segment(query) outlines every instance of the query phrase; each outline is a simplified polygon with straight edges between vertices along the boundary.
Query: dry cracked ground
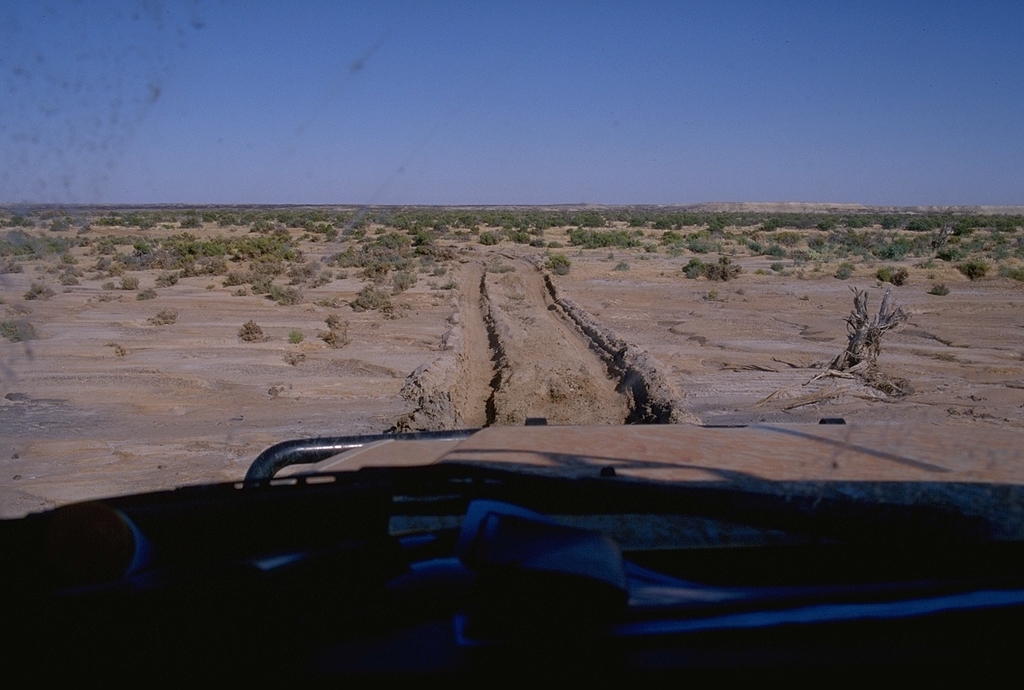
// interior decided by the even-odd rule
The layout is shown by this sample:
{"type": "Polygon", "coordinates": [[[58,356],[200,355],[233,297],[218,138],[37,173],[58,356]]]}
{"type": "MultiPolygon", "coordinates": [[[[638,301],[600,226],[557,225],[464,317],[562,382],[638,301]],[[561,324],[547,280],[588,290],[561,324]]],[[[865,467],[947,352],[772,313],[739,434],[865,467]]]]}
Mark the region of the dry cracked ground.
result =
{"type": "MultiPolygon", "coordinates": [[[[221,275],[191,275],[160,285],[161,269],[136,270],[136,289],[88,269],[66,287],[55,281],[51,260],[24,261],[21,272],[0,274],[0,309],[6,324],[26,337],[0,340],[0,517],[12,517],[75,500],[213,481],[238,480],[263,447],[292,437],[521,424],[534,417],[555,424],[814,422],[825,416],[864,421],[911,420],[928,424],[1024,427],[1024,294],[1021,283],[1005,277],[970,281],[949,266],[921,268],[908,261],[909,281],[892,292],[910,316],[908,325],[884,338],[881,369],[906,380],[913,392],[897,399],[853,380],[832,378],[810,382],[822,365],[844,349],[852,285],[868,291],[871,307],[877,307],[885,288],[874,279],[874,268],[858,266],[848,280],[833,278],[834,266],[798,272],[769,271],[770,257],[736,257],[743,273],[728,282],[686,279],[683,270],[691,256],[627,249],[562,250],[573,263],[567,275],[554,275],[545,264],[549,250],[523,245],[452,242],[448,256],[404,291],[386,295],[391,307],[353,309],[368,283],[355,270],[330,272],[290,304],[280,304],[232,285],[221,275]],[[240,328],[252,320],[263,334],[243,341],[240,328]],[[939,280],[951,288],[948,296],[928,293],[939,280]]],[[[339,242],[307,242],[306,257],[326,264],[339,242]]],[[[77,247],[64,260],[68,265],[91,266],[99,260],[89,247],[77,247]]],[[[225,231],[210,226],[195,232],[212,236],[225,231]]]]}

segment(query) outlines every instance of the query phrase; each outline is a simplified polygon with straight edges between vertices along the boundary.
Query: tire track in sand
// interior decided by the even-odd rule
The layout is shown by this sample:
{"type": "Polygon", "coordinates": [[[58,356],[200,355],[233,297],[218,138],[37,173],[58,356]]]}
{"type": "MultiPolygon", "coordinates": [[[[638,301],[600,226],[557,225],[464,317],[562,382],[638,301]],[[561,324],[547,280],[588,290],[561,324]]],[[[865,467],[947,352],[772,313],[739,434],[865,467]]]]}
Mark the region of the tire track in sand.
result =
{"type": "Polygon", "coordinates": [[[616,382],[609,377],[605,364],[553,302],[537,269],[523,261],[511,261],[514,271],[502,273],[485,273],[481,288],[492,351],[496,365],[488,416],[490,423],[501,425],[522,425],[528,417],[543,417],[553,424],[622,424],[629,414],[629,400],[616,390],[616,382]]]}
{"type": "Polygon", "coordinates": [[[443,337],[442,355],[417,369],[409,378],[402,393],[416,408],[396,422],[393,431],[464,428],[497,425],[521,425],[530,417],[543,417],[553,424],[673,423],[687,420],[677,394],[659,372],[660,365],[644,351],[618,338],[570,300],[560,297],[550,277],[542,274],[537,265],[511,258],[511,271],[489,274],[480,262],[463,264],[459,272],[458,311],[449,318],[450,329],[443,337]]]}

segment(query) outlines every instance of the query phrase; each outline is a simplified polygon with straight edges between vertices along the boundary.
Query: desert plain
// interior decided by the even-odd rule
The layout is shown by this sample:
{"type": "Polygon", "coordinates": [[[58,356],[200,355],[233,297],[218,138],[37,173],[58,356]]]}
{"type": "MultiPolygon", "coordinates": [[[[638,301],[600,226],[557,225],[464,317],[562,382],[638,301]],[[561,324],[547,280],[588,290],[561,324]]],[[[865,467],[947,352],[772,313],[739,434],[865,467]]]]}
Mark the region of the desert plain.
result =
{"type": "Polygon", "coordinates": [[[545,418],[550,425],[815,423],[825,417],[865,423],[1024,428],[1024,217],[1019,209],[880,209],[790,204],[772,206],[439,208],[257,207],[0,207],[0,517],[15,517],[78,500],[238,479],[263,448],[291,438],[524,424],[528,418],[545,418]],[[887,291],[908,316],[905,324],[885,334],[876,366],[890,387],[851,377],[818,375],[846,346],[853,289],[864,291],[873,312],[887,291]]]}

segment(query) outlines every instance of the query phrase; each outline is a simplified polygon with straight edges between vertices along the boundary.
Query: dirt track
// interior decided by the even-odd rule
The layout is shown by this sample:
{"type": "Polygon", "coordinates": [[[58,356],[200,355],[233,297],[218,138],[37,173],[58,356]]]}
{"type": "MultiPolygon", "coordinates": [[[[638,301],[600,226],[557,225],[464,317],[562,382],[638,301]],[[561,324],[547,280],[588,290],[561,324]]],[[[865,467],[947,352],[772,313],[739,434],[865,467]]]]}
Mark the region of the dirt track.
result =
{"type": "Polygon", "coordinates": [[[450,351],[414,374],[404,393],[417,408],[396,427],[400,429],[429,429],[524,424],[528,418],[542,418],[553,424],[622,424],[629,420],[632,398],[624,391],[593,341],[566,314],[544,282],[540,268],[524,259],[498,259],[487,268],[479,260],[462,266],[458,313],[449,319],[453,327],[445,339],[450,351]]]}

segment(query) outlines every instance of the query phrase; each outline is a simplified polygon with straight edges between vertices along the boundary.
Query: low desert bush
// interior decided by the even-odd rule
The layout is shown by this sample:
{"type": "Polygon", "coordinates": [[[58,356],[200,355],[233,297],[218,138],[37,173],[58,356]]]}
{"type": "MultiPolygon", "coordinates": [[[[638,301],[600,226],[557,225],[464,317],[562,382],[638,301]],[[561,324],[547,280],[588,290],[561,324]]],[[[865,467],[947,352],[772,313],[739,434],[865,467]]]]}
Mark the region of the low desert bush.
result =
{"type": "Polygon", "coordinates": [[[741,267],[733,263],[729,257],[724,256],[719,258],[718,263],[705,263],[696,258],[692,258],[683,270],[687,277],[691,279],[695,279],[703,276],[709,280],[716,281],[727,281],[733,279],[739,275],[742,271],[741,267]]]}
{"type": "Polygon", "coordinates": [[[351,308],[355,311],[359,312],[371,310],[376,310],[387,314],[393,312],[394,308],[388,293],[371,285],[368,285],[359,292],[357,296],[350,304],[351,308]]]}
{"type": "Polygon", "coordinates": [[[944,284],[934,284],[928,292],[933,295],[942,296],[948,295],[950,293],[950,289],[944,284]]]}
{"type": "Polygon", "coordinates": [[[854,271],[854,265],[849,262],[843,262],[837,269],[834,275],[835,278],[842,280],[846,280],[850,278],[854,271]]]}
{"type": "Polygon", "coordinates": [[[957,265],[957,269],[971,281],[982,278],[988,273],[990,267],[986,262],[979,260],[972,260],[957,265]]]}
{"type": "Polygon", "coordinates": [[[284,361],[290,365],[295,366],[304,361],[305,361],[306,357],[305,353],[295,352],[289,352],[284,355],[284,361]]]}
{"type": "Polygon", "coordinates": [[[288,342],[292,344],[298,344],[304,341],[304,334],[299,330],[291,330],[288,337],[288,342]]]}
{"type": "Polygon", "coordinates": [[[49,300],[55,293],[51,287],[41,283],[33,282],[29,290],[24,293],[24,300],[49,300]]]}
{"type": "Polygon", "coordinates": [[[178,316],[178,311],[173,309],[161,309],[153,316],[146,320],[152,325],[169,325],[175,323],[178,316]]]}
{"type": "Polygon", "coordinates": [[[139,289],[139,280],[137,276],[127,275],[122,277],[120,285],[121,289],[130,291],[139,289]]]}
{"type": "Polygon", "coordinates": [[[408,271],[398,271],[392,277],[393,294],[398,294],[412,287],[418,281],[415,273],[408,271]]]}
{"type": "MultiPolygon", "coordinates": [[[[179,279],[179,274],[175,272],[164,272],[157,277],[155,283],[157,287],[169,287],[175,285],[179,279]]],[[[225,280],[225,285],[227,284],[225,280]]]]}
{"type": "Polygon", "coordinates": [[[552,254],[548,259],[547,264],[547,268],[557,275],[566,275],[570,272],[571,262],[564,254],[552,254]]]}
{"type": "Polygon", "coordinates": [[[622,260],[612,269],[615,271],[627,271],[631,268],[627,261],[622,260]]]}
{"type": "Polygon", "coordinates": [[[157,297],[157,292],[152,288],[147,288],[137,293],[136,298],[138,300],[146,300],[153,299],[157,297]]]}
{"type": "Polygon", "coordinates": [[[1024,267],[1013,268],[1008,266],[1001,266],[997,274],[1001,277],[1011,278],[1011,279],[1024,282],[1024,267]]]}
{"type": "Polygon", "coordinates": [[[253,320],[249,320],[238,330],[238,337],[245,342],[264,342],[270,339],[265,335],[261,327],[253,320]]]}
{"type": "Polygon", "coordinates": [[[349,344],[350,340],[348,333],[348,322],[342,320],[335,315],[330,315],[324,320],[329,330],[318,332],[318,337],[326,343],[329,347],[336,348],[341,348],[349,344]]]}
{"type": "Polygon", "coordinates": [[[272,283],[267,286],[267,298],[272,300],[281,305],[294,305],[302,302],[303,296],[301,289],[293,287],[277,285],[272,283]]]}
{"type": "Polygon", "coordinates": [[[880,282],[887,283],[897,286],[901,286],[907,283],[909,276],[907,269],[903,267],[881,267],[876,272],[876,277],[880,282]]]}
{"type": "Polygon", "coordinates": [[[11,320],[4,320],[0,322],[0,336],[12,342],[18,342],[35,339],[38,337],[34,328],[30,323],[11,320]]]}

